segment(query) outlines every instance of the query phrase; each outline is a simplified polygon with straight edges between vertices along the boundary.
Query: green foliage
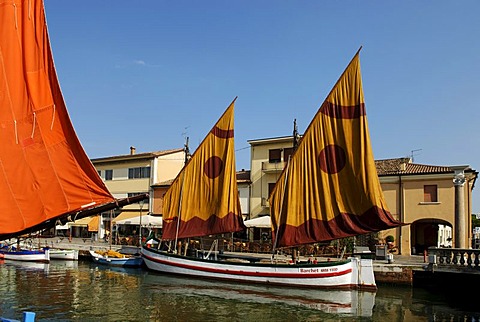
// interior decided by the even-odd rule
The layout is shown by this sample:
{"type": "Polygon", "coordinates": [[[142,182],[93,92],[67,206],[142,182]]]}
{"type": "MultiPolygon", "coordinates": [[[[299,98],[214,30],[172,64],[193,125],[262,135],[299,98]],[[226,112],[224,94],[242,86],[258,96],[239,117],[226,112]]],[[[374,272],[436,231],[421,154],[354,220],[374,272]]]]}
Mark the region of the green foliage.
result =
{"type": "MultiPolygon", "coordinates": [[[[353,250],[354,241],[354,237],[348,237],[340,239],[333,241],[336,243],[338,243],[338,247],[339,251],[342,251],[344,247],[346,247],[346,251],[347,253],[351,253],[353,250]]],[[[337,246],[336,244],[335,246],[337,246]]]]}
{"type": "Polygon", "coordinates": [[[473,215],[472,218],[472,226],[473,228],[478,227],[480,227],[480,219],[477,219],[475,215],[473,215]]]}
{"type": "Polygon", "coordinates": [[[385,240],[387,243],[390,242],[394,242],[395,238],[393,237],[395,236],[389,235],[385,238],[385,240]]]}

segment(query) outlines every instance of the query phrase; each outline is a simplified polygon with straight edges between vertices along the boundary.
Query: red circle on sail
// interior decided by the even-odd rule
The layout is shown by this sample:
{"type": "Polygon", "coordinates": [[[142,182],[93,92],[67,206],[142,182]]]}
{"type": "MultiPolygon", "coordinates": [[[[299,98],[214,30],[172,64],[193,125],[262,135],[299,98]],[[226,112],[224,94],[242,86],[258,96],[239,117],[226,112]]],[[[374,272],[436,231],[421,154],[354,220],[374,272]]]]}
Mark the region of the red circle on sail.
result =
{"type": "Polygon", "coordinates": [[[210,157],[205,163],[204,166],[204,172],[209,178],[213,179],[219,176],[223,170],[223,163],[222,159],[217,156],[212,156],[214,157],[210,157]]]}
{"type": "Polygon", "coordinates": [[[320,153],[319,158],[319,162],[321,170],[327,173],[332,174],[337,173],[342,170],[345,166],[346,162],[346,154],[343,148],[337,145],[327,145],[320,153]]]}

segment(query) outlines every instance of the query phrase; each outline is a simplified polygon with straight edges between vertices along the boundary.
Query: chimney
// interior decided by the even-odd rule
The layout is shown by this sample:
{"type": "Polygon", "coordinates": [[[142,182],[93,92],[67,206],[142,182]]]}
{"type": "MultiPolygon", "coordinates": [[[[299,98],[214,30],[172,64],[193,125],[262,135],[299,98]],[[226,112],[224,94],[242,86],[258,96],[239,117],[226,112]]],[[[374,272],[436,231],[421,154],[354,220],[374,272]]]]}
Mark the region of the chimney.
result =
{"type": "Polygon", "coordinates": [[[131,146],[130,149],[130,155],[134,155],[136,151],[136,148],[133,146],[131,146]]]}

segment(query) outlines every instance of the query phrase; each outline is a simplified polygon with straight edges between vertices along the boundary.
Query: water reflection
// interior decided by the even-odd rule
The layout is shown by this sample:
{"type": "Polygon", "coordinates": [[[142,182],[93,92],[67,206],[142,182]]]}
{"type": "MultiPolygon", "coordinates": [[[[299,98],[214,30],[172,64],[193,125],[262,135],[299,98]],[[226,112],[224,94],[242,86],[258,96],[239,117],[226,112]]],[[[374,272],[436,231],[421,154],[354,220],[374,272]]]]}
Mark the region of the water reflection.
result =
{"type": "Polygon", "coordinates": [[[45,264],[0,261],[0,316],[21,320],[22,311],[36,311],[36,321],[229,321],[389,321],[474,321],[480,318],[478,313],[451,303],[447,297],[421,289],[380,285],[378,292],[308,290],[217,282],[168,276],[139,269],[109,267],[84,261],[55,261],[45,264]]]}
{"type": "Polygon", "coordinates": [[[215,300],[222,299],[220,300],[269,305],[286,305],[295,308],[299,307],[323,311],[329,313],[340,314],[348,316],[372,316],[372,312],[375,301],[375,292],[364,292],[353,290],[344,290],[342,291],[334,290],[297,289],[258,285],[235,284],[226,282],[215,282],[204,280],[158,275],[154,273],[149,273],[144,277],[143,286],[149,289],[153,292],[157,292],[165,295],[172,295],[192,297],[205,297],[215,300]]]}

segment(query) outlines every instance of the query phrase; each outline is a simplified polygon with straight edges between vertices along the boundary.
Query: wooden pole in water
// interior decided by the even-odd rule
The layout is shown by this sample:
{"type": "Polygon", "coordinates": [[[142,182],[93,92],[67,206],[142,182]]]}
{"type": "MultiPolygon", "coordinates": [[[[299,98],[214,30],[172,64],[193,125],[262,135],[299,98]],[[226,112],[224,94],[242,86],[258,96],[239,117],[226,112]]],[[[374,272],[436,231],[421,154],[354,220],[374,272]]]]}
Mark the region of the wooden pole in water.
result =
{"type": "Polygon", "coordinates": [[[111,251],[112,247],[112,240],[113,236],[112,223],[112,219],[113,221],[112,216],[113,210],[114,209],[110,210],[110,220],[109,225],[110,227],[109,232],[110,230],[109,241],[109,248],[111,251]]]}

